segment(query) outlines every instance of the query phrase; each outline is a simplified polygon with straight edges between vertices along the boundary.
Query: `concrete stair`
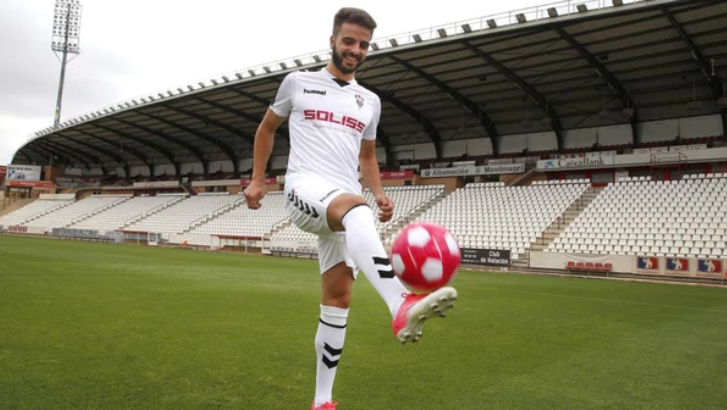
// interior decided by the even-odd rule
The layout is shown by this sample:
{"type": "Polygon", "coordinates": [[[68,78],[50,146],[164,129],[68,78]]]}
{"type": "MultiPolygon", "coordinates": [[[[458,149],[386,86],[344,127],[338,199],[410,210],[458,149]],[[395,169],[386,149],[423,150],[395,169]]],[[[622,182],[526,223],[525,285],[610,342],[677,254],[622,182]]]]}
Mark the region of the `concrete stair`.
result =
{"type": "Polygon", "coordinates": [[[424,204],[420,205],[418,209],[403,216],[389,225],[381,232],[380,232],[382,240],[388,238],[400,230],[405,226],[416,219],[430,209],[435,206],[447,196],[447,192],[442,192],[437,194],[424,204]]]}
{"type": "Polygon", "coordinates": [[[234,203],[226,205],[216,210],[210,214],[203,216],[192,222],[190,224],[187,229],[182,232],[184,234],[188,233],[195,228],[209,221],[227,213],[245,204],[244,198],[234,203]]]}
{"type": "Polygon", "coordinates": [[[591,187],[585,191],[581,197],[577,200],[567,209],[561,217],[560,217],[537,238],[537,242],[531,245],[531,251],[541,251],[549,246],[580,214],[599,195],[603,188],[591,187]]]}

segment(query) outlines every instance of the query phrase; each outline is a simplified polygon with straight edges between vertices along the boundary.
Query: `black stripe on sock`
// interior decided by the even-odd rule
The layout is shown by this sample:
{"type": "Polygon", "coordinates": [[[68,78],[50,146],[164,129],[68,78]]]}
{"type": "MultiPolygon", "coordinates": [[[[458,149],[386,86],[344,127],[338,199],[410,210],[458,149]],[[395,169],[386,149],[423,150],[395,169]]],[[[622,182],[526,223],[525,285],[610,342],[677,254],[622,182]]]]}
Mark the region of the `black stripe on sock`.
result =
{"type": "Polygon", "coordinates": [[[322,361],[329,369],[331,369],[337,366],[339,362],[339,360],[337,360],[333,361],[329,359],[324,355],[323,354],[322,361]]]}
{"type": "Polygon", "coordinates": [[[390,259],[387,257],[378,257],[374,256],[373,259],[374,263],[377,265],[382,265],[386,266],[390,265],[390,259]]]}
{"type": "Polygon", "coordinates": [[[330,327],[335,328],[342,329],[346,328],[347,325],[336,325],[323,321],[325,320],[319,319],[320,323],[321,323],[330,327]]]}
{"type": "Polygon", "coordinates": [[[366,203],[361,203],[353,206],[348,210],[347,210],[341,218],[341,223],[349,212],[356,208],[361,206],[365,206],[368,207],[368,204],[366,203]]]}
{"type": "Polygon", "coordinates": [[[324,349],[332,356],[340,356],[342,352],[343,349],[336,349],[332,347],[326,343],[324,343],[324,349]]]}

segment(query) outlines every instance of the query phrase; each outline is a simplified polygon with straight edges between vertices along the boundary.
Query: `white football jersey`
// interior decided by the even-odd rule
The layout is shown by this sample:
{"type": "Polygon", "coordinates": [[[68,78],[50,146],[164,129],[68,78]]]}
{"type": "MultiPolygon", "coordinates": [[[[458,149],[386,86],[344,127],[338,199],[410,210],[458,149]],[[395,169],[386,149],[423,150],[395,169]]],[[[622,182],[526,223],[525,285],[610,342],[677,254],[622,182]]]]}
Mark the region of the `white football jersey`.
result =
{"type": "Polygon", "coordinates": [[[348,192],[361,193],[358,170],[361,139],[375,140],[377,127],[381,111],[381,104],[377,95],[359,85],[355,80],[347,83],[337,79],[324,67],[319,72],[294,72],[287,75],[281,84],[271,108],[279,117],[288,117],[290,140],[290,150],[285,183],[293,183],[307,176],[320,178],[348,192]]]}

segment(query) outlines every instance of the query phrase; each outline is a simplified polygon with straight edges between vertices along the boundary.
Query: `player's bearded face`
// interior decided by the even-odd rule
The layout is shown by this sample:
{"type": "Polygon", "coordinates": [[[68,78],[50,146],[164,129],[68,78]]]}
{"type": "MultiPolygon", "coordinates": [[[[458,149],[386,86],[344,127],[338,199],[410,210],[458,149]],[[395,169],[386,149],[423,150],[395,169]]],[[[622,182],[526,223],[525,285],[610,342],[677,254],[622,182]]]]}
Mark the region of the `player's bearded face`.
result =
{"type": "Polygon", "coordinates": [[[367,54],[372,35],[372,31],[362,26],[352,23],[343,23],[337,32],[331,38],[332,62],[340,72],[347,75],[352,74],[359,68],[364,61],[367,54]]]}
{"type": "Polygon", "coordinates": [[[341,72],[345,74],[349,74],[354,73],[363,62],[364,58],[361,54],[357,54],[353,52],[349,51],[339,51],[335,44],[333,48],[332,59],[335,65],[341,72]]]}

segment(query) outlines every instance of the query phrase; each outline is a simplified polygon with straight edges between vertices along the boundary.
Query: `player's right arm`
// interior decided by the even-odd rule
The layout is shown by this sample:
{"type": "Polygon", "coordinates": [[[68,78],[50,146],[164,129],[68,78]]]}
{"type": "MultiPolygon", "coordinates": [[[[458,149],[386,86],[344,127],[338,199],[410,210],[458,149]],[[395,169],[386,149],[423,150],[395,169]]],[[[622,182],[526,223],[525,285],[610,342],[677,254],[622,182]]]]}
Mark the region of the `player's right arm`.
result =
{"type": "Polygon", "coordinates": [[[254,144],[253,157],[253,168],[250,185],[244,190],[247,206],[252,209],[257,209],[261,206],[260,202],[265,195],[264,188],[265,174],[266,166],[272,153],[275,133],[277,129],[285,120],[290,115],[294,94],[295,75],[290,74],[285,77],[280,86],[276,95],[275,100],[268,109],[256,132],[254,144]]]}
{"type": "Polygon", "coordinates": [[[260,202],[265,194],[264,190],[264,186],[266,166],[272,153],[275,133],[277,129],[286,118],[278,116],[269,107],[264,117],[255,134],[253,158],[253,168],[251,182],[244,192],[248,208],[255,209],[260,208],[260,202]]]}

